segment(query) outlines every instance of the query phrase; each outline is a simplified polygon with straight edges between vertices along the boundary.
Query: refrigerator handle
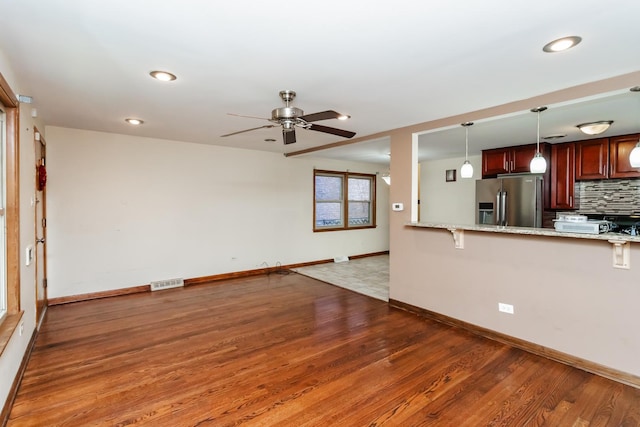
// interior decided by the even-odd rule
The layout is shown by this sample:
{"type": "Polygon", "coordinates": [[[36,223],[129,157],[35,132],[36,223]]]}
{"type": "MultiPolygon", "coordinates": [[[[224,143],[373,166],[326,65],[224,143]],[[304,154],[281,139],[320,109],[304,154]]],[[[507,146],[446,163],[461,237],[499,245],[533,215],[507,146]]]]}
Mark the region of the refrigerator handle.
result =
{"type": "Polygon", "coordinates": [[[502,214],[501,201],[501,197],[502,191],[498,191],[496,194],[496,222],[495,222],[498,226],[502,225],[502,214]]]}
{"type": "Polygon", "coordinates": [[[505,191],[501,191],[500,194],[501,201],[500,202],[500,217],[501,221],[500,225],[505,226],[507,225],[507,192],[505,191]]]}

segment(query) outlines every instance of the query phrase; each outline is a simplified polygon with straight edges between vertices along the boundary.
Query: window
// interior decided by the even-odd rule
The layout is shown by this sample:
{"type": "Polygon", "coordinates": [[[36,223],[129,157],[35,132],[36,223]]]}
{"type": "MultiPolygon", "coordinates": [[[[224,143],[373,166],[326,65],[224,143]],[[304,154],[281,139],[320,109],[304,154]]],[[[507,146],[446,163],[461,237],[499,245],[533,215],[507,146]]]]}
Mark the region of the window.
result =
{"type": "Polygon", "coordinates": [[[0,151],[0,182],[1,191],[0,198],[0,221],[2,225],[0,259],[1,294],[2,314],[0,321],[0,355],[23,314],[20,310],[20,249],[19,199],[18,162],[18,100],[1,73],[0,75],[0,113],[2,117],[0,125],[1,142],[0,151]]]}
{"type": "Polygon", "coordinates": [[[327,231],[375,227],[375,211],[376,175],[367,174],[314,170],[314,231],[327,231]]]}

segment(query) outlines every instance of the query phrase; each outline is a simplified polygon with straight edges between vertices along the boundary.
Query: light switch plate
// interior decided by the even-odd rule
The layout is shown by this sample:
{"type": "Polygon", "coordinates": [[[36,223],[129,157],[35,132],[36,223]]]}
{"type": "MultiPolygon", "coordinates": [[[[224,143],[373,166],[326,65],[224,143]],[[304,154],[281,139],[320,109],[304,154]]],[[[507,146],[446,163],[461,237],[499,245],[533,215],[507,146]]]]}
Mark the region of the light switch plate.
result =
{"type": "Polygon", "coordinates": [[[403,203],[393,203],[392,206],[392,210],[395,211],[403,211],[404,207],[403,208],[403,203]]]}

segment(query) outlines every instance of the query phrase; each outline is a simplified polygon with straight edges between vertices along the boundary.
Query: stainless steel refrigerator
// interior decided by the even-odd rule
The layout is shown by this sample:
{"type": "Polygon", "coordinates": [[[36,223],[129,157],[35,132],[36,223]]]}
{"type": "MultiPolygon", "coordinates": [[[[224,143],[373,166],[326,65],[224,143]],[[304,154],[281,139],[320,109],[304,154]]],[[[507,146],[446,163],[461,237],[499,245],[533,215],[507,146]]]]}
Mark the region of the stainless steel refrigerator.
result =
{"type": "Polygon", "coordinates": [[[524,174],[526,175],[505,176],[493,179],[476,180],[476,224],[488,224],[502,226],[542,227],[542,196],[543,188],[541,175],[524,174]]]}

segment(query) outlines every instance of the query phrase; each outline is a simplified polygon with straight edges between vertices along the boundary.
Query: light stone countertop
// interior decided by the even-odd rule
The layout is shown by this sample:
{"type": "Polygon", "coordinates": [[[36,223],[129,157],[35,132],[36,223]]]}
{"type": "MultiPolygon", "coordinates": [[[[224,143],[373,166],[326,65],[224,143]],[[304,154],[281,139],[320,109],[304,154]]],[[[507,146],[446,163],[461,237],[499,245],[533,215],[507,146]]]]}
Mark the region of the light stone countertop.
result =
{"type": "Polygon", "coordinates": [[[640,243],[640,236],[634,236],[617,233],[587,234],[560,232],[550,228],[540,228],[501,226],[473,224],[452,224],[440,223],[418,222],[405,223],[406,226],[422,228],[429,228],[446,229],[450,231],[457,230],[464,230],[482,232],[510,234],[543,236],[595,240],[602,240],[606,241],[613,240],[628,242],[640,243]]]}

